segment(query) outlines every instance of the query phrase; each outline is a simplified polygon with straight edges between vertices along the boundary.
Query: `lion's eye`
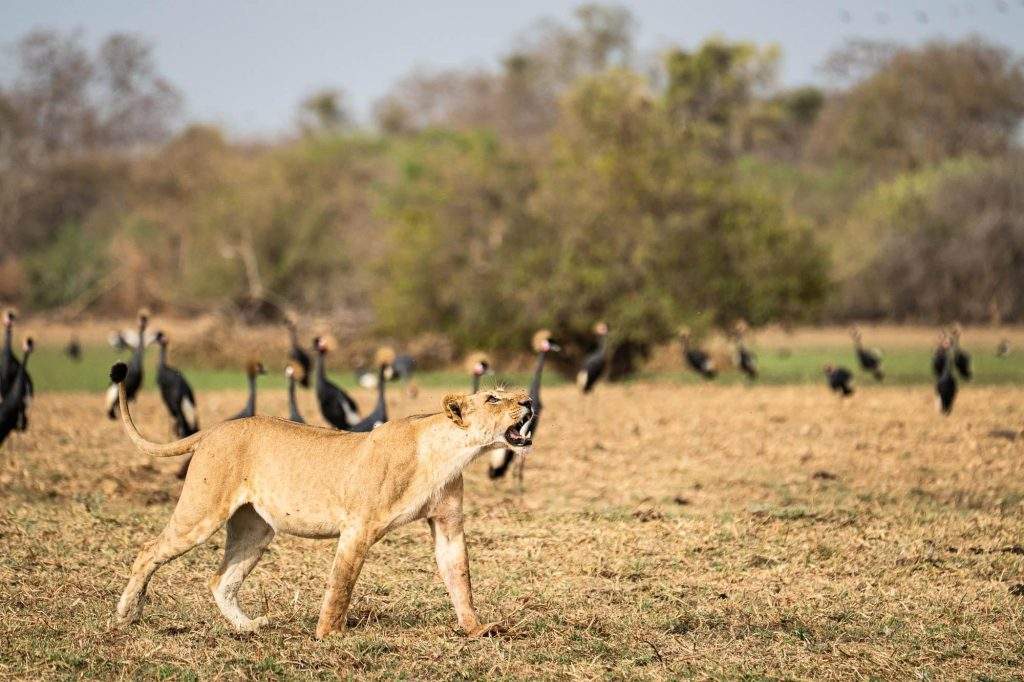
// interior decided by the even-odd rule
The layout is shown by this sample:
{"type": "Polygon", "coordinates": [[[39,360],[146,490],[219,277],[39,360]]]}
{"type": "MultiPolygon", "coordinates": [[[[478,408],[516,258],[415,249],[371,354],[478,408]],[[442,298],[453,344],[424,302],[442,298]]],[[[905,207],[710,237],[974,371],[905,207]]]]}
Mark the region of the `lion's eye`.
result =
{"type": "Polygon", "coordinates": [[[487,404],[488,403],[495,403],[499,402],[499,400],[496,396],[492,395],[488,395],[486,399],[487,404]]]}

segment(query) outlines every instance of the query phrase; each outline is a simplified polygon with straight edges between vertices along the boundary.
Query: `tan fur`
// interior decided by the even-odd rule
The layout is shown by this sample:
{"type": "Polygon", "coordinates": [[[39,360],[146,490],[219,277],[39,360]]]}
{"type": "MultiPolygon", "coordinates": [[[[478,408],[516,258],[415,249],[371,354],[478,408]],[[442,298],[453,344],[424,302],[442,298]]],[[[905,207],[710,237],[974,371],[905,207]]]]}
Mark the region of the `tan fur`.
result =
{"type": "Polygon", "coordinates": [[[463,468],[476,456],[496,446],[510,447],[505,432],[527,416],[527,397],[524,391],[485,391],[474,396],[450,395],[443,400],[444,412],[392,421],[368,433],[348,433],[261,416],[223,423],[177,442],[163,445],[150,442],[140,435],[131,421],[122,383],[119,393],[123,424],[130,439],[144,453],[165,456],[195,452],[178,504],[163,532],[140,552],[116,611],[124,623],[140,619],[149,580],[159,567],[199,545],[227,523],[224,561],[209,583],[222,614],[239,631],[253,631],[267,622],[266,617],[252,619],[242,612],[236,599],[239,588],[277,532],[312,538],[339,538],[334,564],[328,580],[316,632],[318,638],[344,630],[349,601],[367,550],[392,529],[416,519],[426,519],[431,529],[439,571],[451,596],[461,629],[473,636],[494,632],[496,624],[482,624],[473,609],[468,560],[462,529],[463,468]]]}

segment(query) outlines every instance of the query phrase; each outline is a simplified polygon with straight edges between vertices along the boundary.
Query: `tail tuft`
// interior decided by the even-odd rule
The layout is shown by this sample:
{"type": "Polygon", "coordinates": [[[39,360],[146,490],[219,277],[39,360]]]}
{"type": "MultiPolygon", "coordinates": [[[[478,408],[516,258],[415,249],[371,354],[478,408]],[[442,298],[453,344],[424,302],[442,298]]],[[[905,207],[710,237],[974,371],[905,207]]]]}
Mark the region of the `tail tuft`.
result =
{"type": "Polygon", "coordinates": [[[110,380],[116,384],[122,383],[126,378],[128,371],[127,365],[123,362],[116,362],[110,369],[110,380]]]}

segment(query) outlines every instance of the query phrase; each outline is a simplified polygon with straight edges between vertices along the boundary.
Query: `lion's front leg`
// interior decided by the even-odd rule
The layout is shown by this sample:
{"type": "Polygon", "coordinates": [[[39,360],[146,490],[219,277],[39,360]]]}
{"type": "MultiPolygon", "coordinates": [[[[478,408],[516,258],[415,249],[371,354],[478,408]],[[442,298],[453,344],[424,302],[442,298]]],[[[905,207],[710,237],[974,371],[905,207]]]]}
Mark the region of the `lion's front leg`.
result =
{"type": "Polygon", "coordinates": [[[335,558],[328,581],[316,630],[316,638],[321,639],[334,632],[342,632],[345,628],[347,613],[353,590],[364,561],[366,553],[372,543],[367,540],[367,535],[363,528],[353,528],[343,532],[339,540],[335,558]]]}
{"type": "Polygon", "coordinates": [[[462,502],[462,480],[461,476],[452,483],[428,520],[434,542],[436,562],[440,573],[454,606],[460,626],[467,635],[474,637],[496,634],[500,629],[497,623],[481,624],[473,606],[472,591],[469,564],[463,529],[462,502]]]}

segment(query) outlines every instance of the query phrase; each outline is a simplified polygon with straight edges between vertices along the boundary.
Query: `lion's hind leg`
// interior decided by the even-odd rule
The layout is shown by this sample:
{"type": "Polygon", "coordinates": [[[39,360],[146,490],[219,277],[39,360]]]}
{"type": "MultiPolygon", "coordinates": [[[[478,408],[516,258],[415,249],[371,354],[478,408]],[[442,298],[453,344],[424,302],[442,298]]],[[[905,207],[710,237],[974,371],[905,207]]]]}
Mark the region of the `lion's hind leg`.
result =
{"type": "Polygon", "coordinates": [[[210,514],[197,517],[193,514],[181,512],[182,507],[180,499],[179,504],[167,525],[158,537],[146,545],[135,560],[130,578],[118,603],[117,612],[119,618],[122,622],[133,623],[141,618],[148,583],[158,568],[184,554],[205,541],[224,524],[225,518],[217,514],[210,514]]]}
{"type": "Polygon", "coordinates": [[[273,540],[275,533],[271,526],[256,512],[249,503],[237,509],[228,522],[224,558],[218,571],[209,582],[212,593],[221,612],[234,628],[240,631],[254,631],[269,621],[264,615],[252,620],[241,610],[237,597],[243,582],[261,558],[269,543],[273,540]]]}

